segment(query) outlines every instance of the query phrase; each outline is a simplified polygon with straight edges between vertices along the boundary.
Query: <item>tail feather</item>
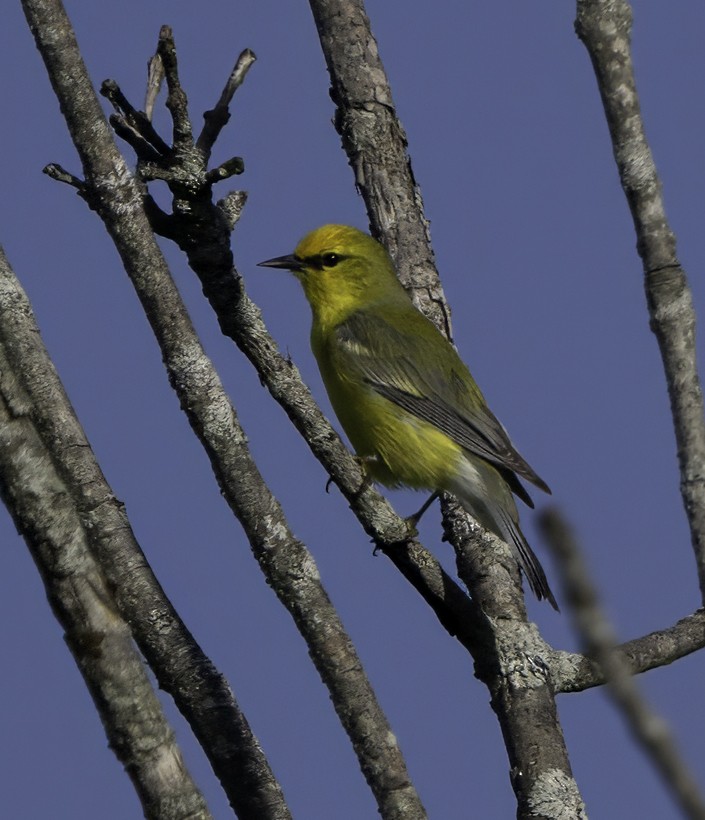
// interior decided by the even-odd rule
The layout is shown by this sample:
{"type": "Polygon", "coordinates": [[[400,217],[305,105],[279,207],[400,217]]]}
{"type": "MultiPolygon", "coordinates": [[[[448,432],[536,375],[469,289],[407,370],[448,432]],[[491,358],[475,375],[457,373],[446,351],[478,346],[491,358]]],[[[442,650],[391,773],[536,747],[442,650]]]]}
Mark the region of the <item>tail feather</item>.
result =
{"type": "Polygon", "coordinates": [[[547,577],[539,560],[529,545],[518,525],[505,510],[497,506],[495,510],[498,520],[498,524],[502,531],[498,533],[512,548],[519,565],[538,600],[546,599],[556,611],[560,610],[548,583],[547,577]]]}
{"type": "Polygon", "coordinates": [[[498,470],[488,463],[478,460],[466,459],[461,465],[461,472],[447,488],[456,495],[464,508],[479,521],[481,525],[495,534],[509,545],[520,568],[533,592],[539,600],[546,599],[558,612],[558,605],[549,585],[544,571],[539,560],[530,547],[519,526],[518,514],[510,486],[498,470]]]}

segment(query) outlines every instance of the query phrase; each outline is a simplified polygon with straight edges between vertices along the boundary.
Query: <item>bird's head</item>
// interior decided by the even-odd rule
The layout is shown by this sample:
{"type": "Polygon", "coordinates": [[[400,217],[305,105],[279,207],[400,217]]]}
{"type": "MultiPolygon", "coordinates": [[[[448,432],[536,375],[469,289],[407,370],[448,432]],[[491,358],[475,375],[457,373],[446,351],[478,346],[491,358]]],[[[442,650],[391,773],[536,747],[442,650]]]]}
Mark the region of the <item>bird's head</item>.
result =
{"type": "Polygon", "coordinates": [[[300,241],[292,255],[279,257],[258,263],[263,266],[290,270],[301,282],[315,316],[320,320],[339,322],[353,311],[397,293],[401,288],[395,273],[392,262],[385,248],[369,235],[352,227],[329,224],[321,227],[309,233],[300,241]]]}

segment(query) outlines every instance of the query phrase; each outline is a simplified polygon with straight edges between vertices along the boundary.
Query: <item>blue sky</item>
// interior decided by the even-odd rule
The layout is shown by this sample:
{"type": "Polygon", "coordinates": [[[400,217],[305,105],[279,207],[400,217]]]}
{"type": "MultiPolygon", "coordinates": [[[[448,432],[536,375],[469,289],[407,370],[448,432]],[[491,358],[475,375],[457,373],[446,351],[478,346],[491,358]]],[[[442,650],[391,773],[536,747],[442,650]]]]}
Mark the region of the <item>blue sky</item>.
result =
{"type": "MultiPolygon", "coordinates": [[[[574,4],[367,2],[421,189],[441,275],[453,312],[455,341],[497,414],[573,523],[620,636],[625,640],[668,625],[699,606],[697,583],[678,487],[675,446],[658,351],[648,323],[633,229],[617,177],[590,62],[573,31],[574,4]]],[[[372,818],[377,813],[349,745],[290,618],[265,584],[168,384],[146,322],[103,226],[72,191],[40,174],[52,160],[77,173],[80,168],[19,6],[15,1],[0,12],[0,98],[4,117],[0,241],[34,305],[43,336],[113,490],[125,503],[138,539],[176,608],[234,689],[281,782],[295,817],[312,820],[372,818]]],[[[232,239],[236,262],[280,347],[292,355],[327,413],[331,413],[308,346],[309,310],[292,276],[256,268],[255,262],[291,251],[302,233],[325,222],[368,224],[331,119],[327,74],[307,4],[215,0],[205,3],[124,0],[120,3],[66,3],[94,83],[114,77],[134,103],[142,103],[146,62],[163,22],[173,26],[194,120],[214,103],[238,52],[248,46],[258,55],[213,159],[243,155],[247,171],[231,185],[249,190],[249,203],[232,239]]],[[[391,721],[431,819],[508,818],[515,812],[504,748],[484,687],[473,678],[471,662],[384,557],[373,558],[369,542],[337,492],[325,493],[326,476],[234,345],[224,339],[180,253],[165,245],[175,278],[248,433],[252,450],[298,536],[308,544],[391,721]]],[[[139,817],[141,812],[131,785],[108,749],[102,728],[48,605],[28,552],[3,509],[0,513],[0,645],[4,661],[0,726],[7,814],[17,820],[139,817]]],[[[636,2],[632,45],[646,128],[664,184],[666,206],[699,312],[705,309],[703,221],[705,101],[705,8],[695,0],[673,4],[636,2]]],[[[593,817],[676,817],[677,811],[601,691],[560,697],[559,707],[576,777],[593,817]]],[[[669,721],[700,782],[705,780],[703,680],[705,657],[701,654],[640,678],[649,699],[669,721]]],[[[184,723],[165,700],[191,768],[218,818],[229,816],[225,800],[184,723]]],[[[531,600],[529,612],[555,647],[576,648],[565,617],[531,600]]],[[[453,570],[435,511],[423,521],[423,541],[453,570]]],[[[522,526],[556,579],[527,510],[522,526]]],[[[403,515],[417,507],[415,494],[391,493],[403,515]]],[[[155,119],[166,134],[167,120],[161,109],[155,119]]]]}

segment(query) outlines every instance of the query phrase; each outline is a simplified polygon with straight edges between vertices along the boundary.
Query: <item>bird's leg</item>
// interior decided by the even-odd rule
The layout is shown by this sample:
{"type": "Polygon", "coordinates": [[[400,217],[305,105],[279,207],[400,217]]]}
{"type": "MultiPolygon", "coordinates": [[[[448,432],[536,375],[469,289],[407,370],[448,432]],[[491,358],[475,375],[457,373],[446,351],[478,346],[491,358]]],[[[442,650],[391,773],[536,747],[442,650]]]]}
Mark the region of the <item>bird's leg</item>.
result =
{"type": "Polygon", "coordinates": [[[377,456],[365,456],[355,455],[355,459],[358,463],[363,474],[363,480],[355,495],[358,497],[368,488],[373,484],[374,480],[367,465],[377,461],[377,456]]]}
{"type": "MultiPolygon", "coordinates": [[[[368,469],[367,464],[377,460],[377,456],[361,456],[355,455],[353,456],[358,464],[363,475],[363,479],[358,489],[355,494],[357,498],[369,487],[373,484],[374,480],[368,469]]],[[[329,477],[326,483],[325,488],[326,493],[328,493],[333,482],[333,478],[329,477]]]]}
{"type": "Polygon", "coordinates": [[[439,496],[439,492],[436,491],[427,499],[418,511],[414,514],[405,518],[405,520],[409,526],[415,528],[424,514],[431,505],[439,496]]]}

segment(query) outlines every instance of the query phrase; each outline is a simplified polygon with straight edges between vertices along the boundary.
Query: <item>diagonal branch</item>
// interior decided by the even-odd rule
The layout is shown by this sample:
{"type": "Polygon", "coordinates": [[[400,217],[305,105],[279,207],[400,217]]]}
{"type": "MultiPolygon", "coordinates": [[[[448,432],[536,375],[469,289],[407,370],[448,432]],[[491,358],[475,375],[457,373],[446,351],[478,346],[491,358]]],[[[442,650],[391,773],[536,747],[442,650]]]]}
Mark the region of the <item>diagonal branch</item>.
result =
{"type": "MultiPolygon", "coordinates": [[[[241,818],[284,820],[290,816],[278,785],[225,680],[206,657],[169,603],[137,544],[124,511],[105,480],[43,348],[32,346],[36,334],[18,324],[22,314],[12,314],[17,323],[9,336],[26,358],[25,388],[37,394],[37,422],[47,440],[55,441],[55,457],[63,478],[71,488],[82,519],[91,535],[91,550],[113,590],[119,610],[131,626],[135,639],[162,687],[171,694],[202,745],[231,802],[241,818]]],[[[117,150],[80,56],[71,27],[59,0],[25,0],[23,7],[87,174],[83,189],[90,188],[89,202],[107,221],[133,277],[145,276],[150,287],[140,295],[148,307],[160,300],[173,303],[174,333],[178,333],[179,298],[168,276],[156,282],[148,274],[166,269],[142,211],[139,194],[117,150]]]]}
{"type": "Polygon", "coordinates": [[[222,130],[230,119],[230,104],[236,91],[243,83],[249,70],[257,58],[251,49],[245,49],[240,54],[214,108],[204,113],[204,125],[196,142],[196,146],[203,154],[206,162],[210,156],[212,149],[222,130]]]}
{"type": "Polygon", "coordinates": [[[359,0],[309,0],[331,80],[330,95],[336,107],[334,123],[353,171],[355,184],[365,203],[373,236],[383,241],[395,262],[399,277],[419,308],[451,337],[450,313],[436,268],[420,191],[413,174],[404,129],[396,115],[391,91],[363,3],[359,0]]]}
{"type": "MultiPolygon", "coordinates": [[[[632,674],[637,674],[669,664],[692,653],[705,648],[705,610],[700,609],[668,628],[650,633],[617,646],[614,651],[619,653],[632,674]]],[[[550,655],[550,664],[551,676],[556,692],[578,692],[606,683],[604,674],[591,659],[582,654],[551,650],[550,655]]]]}
{"type": "Polygon", "coordinates": [[[541,515],[540,525],[557,561],[562,576],[563,586],[574,626],[588,654],[604,674],[609,692],[637,741],[648,755],[687,817],[699,820],[705,819],[705,805],[696,782],[679,752],[667,724],[650,707],[641,694],[624,657],[618,650],[612,628],[602,611],[585,562],[568,526],[557,512],[548,510],[541,515]]]}
{"type": "MultiPolygon", "coordinates": [[[[280,507],[264,483],[247,449],[245,436],[209,359],[204,353],[139,204],[140,194],[110,136],[67,25],[63,20],[63,38],[58,38],[54,26],[52,45],[59,49],[59,60],[73,59],[73,85],[80,76],[81,92],[78,96],[60,82],[63,74],[51,58],[46,60],[77,148],[82,158],[91,200],[116,245],[158,341],[169,377],[193,428],[206,449],[224,496],[243,524],[256,557],[276,593],[289,610],[307,642],[312,657],[330,692],[342,721],[351,736],[364,773],[372,787],[384,818],[422,818],[426,815],[410,782],[397,742],[377,702],[350,641],[323,588],[313,558],[289,530],[280,507]],[[77,112],[76,105],[88,106],[77,112]]],[[[289,817],[271,773],[262,770],[260,760],[251,759],[252,772],[236,768],[229,776],[242,779],[241,789],[228,792],[241,818],[289,817]]],[[[202,156],[191,141],[185,94],[179,85],[171,33],[165,28],[160,35],[160,53],[164,61],[179,156],[188,160],[202,156]]],[[[211,749],[211,761],[223,781],[228,763],[211,749]]],[[[174,180],[182,198],[187,194],[181,180],[174,180]]],[[[196,685],[191,694],[204,697],[196,685]]]]}
{"type": "MultiPolygon", "coordinates": [[[[131,636],[130,627],[117,611],[108,581],[91,554],[91,533],[75,502],[73,485],[61,474],[60,444],[45,436],[42,420],[50,385],[45,383],[43,394],[34,390],[37,363],[51,370],[28,301],[0,247],[0,462],[0,494],[25,540],[42,577],[50,604],[65,633],[66,642],[88,687],[105,728],[109,744],[131,777],[147,818],[165,820],[211,817],[204,801],[186,769],[178,746],[131,636]]],[[[69,406],[50,406],[57,416],[72,412],[69,406]]]]}
{"type": "Polygon", "coordinates": [[[650,324],[657,338],[665,372],[678,450],[681,494],[690,528],[692,545],[695,555],[702,601],[705,602],[705,420],[702,391],[697,370],[695,350],[695,316],[687,277],[676,256],[676,241],[667,219],[657,170],[645,135],[631,59],[630,42],[632,14],[627,0],[578,0],[576,30],[591,58],[608,124],[616,163],[635,226],[638,252],[642,260],[650,324]]]}

